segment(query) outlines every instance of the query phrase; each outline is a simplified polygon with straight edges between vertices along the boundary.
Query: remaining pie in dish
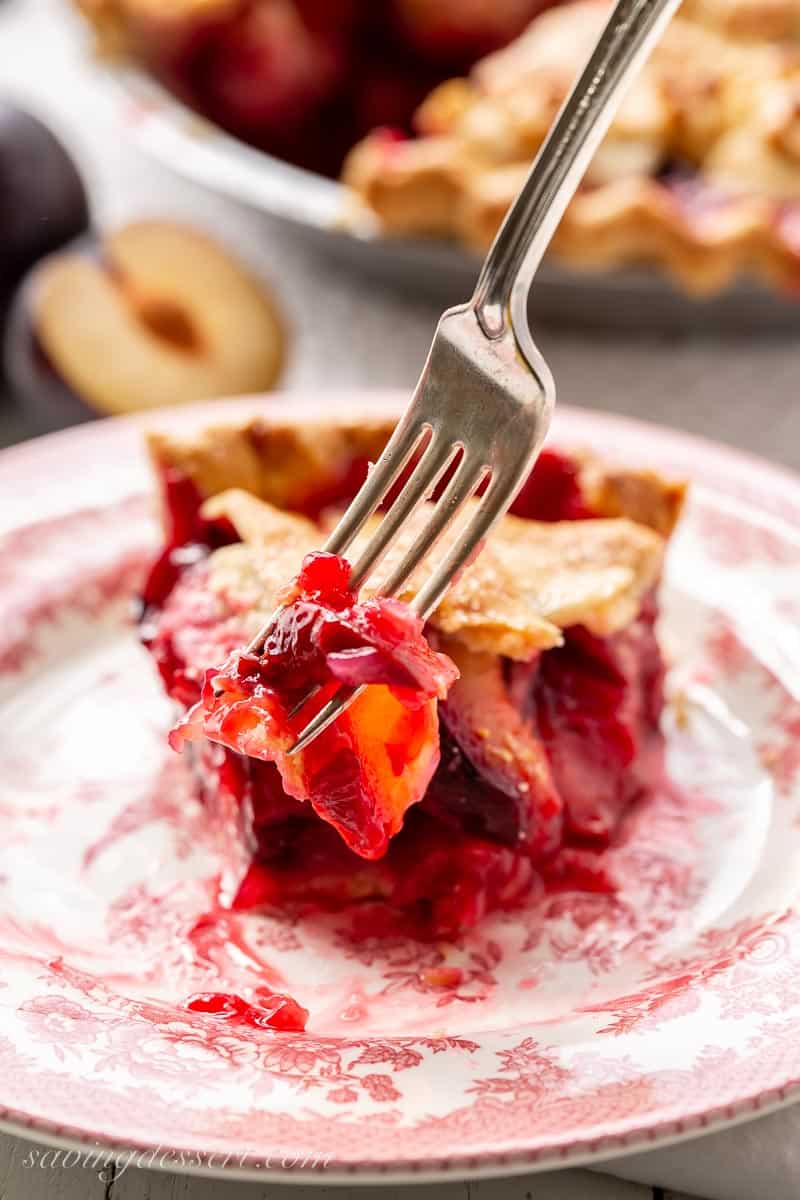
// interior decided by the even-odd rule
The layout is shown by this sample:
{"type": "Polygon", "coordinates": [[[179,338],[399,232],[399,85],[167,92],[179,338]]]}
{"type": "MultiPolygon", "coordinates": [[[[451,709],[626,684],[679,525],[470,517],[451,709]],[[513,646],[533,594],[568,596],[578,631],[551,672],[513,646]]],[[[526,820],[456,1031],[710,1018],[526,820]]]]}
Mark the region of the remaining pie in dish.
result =
{"type": "MultiPolygon", "coordinates": [[[[353,197],[348,218],[388,233],[452,237],[484,253],[562,101],[608,15],[611,0],[495,0],[490,5],[472,0],[349,0],[172,0],[76,0],[106,51],[131,55],[196,109],[239,137],[292,162],[335,176],[341,171],[353,197]]],[[[792,291],[800,285],[800,18],[797,0],[686,0],[628,97],[557,233],[552,253],[574,267],[599,270],[643,264],[663,269],[693,293],[723,289],[739,272],[751,272],[774,286],[792,291]]]]}
{"type": "Polygon", "coordinates": [[[142,633],[168,691],[184,712],[171,737],[175,748],[189,747],[202,795],[226,848],[224,901],[240,909],[283,904],[311,911],[349,908],[365,932],[447,937],[475,924],[489,910],[514,906],[536,886],[608,889],[602,851],[617,834],[626,812],[662,780],[662,660],[656,638],[657,588],[665,544],[681,509],[683,487],[642,470],[616,470],[589,456],[545,451],[515,504],[424,628],[408,606],[418,582],[412,578],[399,601],[351,594],[345,561],[316,551],[337,510],[352,496],[391,432],[386,420],[281,423],[264,416],[182,437],[153,433],[148,440],[163,499],[166,539],[144,591],[142,633]],[[286,752],[310,712],[293,710],[312,691],[311,712],[341,683],[369,684],[353,707],[302,753],[290,758],[286,752]],[[279,602],[285,605],[262,656],[241,649],[279,602]]]}
{"type": "MultiPolygon", "coordinates": [[[[635,83],[553,240],[553,253],[574,266],[603,269],[634,264],[658,264],[692,292],[711,292],[726,285],[742,270],[789,290],[800,286],[800,10],[794,0],[687,0],[635,83]]],[[[343,177],[388,233],[449,235],[485,252],[582,63],[586,61],[611,8],[610,0],[574,0],[539,15],[519,39],[475,65],[468,77],[451,80],[434,90],[416,114],[417,139],[409,140],[393,130],[377,130],[351,152],[343,177]]]]}
{"type": "Polygon", "coordinates": [[[515,38],[547,0],[444,0],[267,0],[74,0],[91,22],[103,54],[132,56],[193,107],[239,137],[292,162],[336,176],[347,151],[372,128],[387,123],[410,129],[412,112],[434,85],[469,68],[477,59],[515,38]]]}

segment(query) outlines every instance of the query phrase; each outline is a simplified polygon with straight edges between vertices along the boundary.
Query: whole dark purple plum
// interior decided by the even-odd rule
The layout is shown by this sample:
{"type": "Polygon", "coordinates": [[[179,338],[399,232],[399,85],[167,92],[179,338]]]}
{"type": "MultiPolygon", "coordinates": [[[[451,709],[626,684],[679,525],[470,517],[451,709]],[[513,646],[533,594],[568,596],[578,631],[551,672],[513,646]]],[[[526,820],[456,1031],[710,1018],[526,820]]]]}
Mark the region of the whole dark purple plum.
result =
{"type": "Polygon", "coordinates": [[[89,210],[85,189],[78,170],[63,145],[38,118],[7,100],[0,99],[0,330],[16,285],[34,262],[86,231],[89,223],[89,210]]]}

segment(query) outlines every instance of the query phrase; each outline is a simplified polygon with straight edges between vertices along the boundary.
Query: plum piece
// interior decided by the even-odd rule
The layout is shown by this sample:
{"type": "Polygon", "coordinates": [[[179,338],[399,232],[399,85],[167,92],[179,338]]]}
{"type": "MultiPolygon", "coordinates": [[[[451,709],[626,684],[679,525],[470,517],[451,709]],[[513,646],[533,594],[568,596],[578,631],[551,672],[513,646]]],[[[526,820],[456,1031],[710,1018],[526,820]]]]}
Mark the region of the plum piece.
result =
{"type": "MultiPolygon", "coordinates": [[[[545,858],[559,847],[562,830],[562,803],[552,779],[546,754],[533,726],[513,703],[503,671],[503,661],[493,654],[472,652],[447,640],[440,644],[461,673],[440,709],[443,722],[460,753],[479,776],[473,783],[461,768],[461,788],[450,788],[446,775],[438,792],[445,804],[456,802],[479,818],[484,805],[485,830],[497,836],[505,815],[505,830],[514,830],[516,844],[524,846],[535,860],[545,858]],[[470,789],[475,791],[474,804],[469,801],[470,789]]],[[[510,840],[507,831],[503,840],[510,840]]]]}
{"type": "Polygon", "coordinates": [[[18,282],[35,262],[81,234],[89,225],[89,208],[85,189],[76,165],[63,145],[44,123],[30,113],[5,100],[0,100],[0,226],[2,241],[2,255],[0,259],[0,325],[18,282]]]}
{"type": "Polygon", "coordinates": [[[124,413],[152,407],[270,389],[282,367],[285,340],[282,320],[267,289],[215,242],[194,229],[174,223],[150,220],[134,223],[107,235],[100,244],[85,240],[38,263],[27,276],[13,305],[6,347],[7,374],[13,391],[50,423],[62,424],[99,415],[124,413]]]}
{"type": "Polygon", "coordinates": [[[207,673],[200,701],[175,728],[170,740],[176,750],[184,743],[209,739],[248,757],[276,763],[286,792],[296,799],[309,802],[318,816],[335,827],[349,847],[364,858],[380,858],[401,826],[407,809],[422,798],[439,761],[437,698],[443,698],[458,673],[446,656],[432,651],[423,638],[422,622],[405,604],[383,598],[360,603],[349,587],[350,566],[344,560],[328,553],[308,554],[297,581],[284,592],[281,609],[261,654],[234,653],[221,669],[207,673]],[[334,695],[342,678],[354,684],[370,683],[350,708],[303,751],[291,756],[290,749],[307,720],[334,695]],[[297,706],[311,693],[311,698],[298,713],[297,706]]]}
{"type": "Polygon", "coordinates": [[[484,838],[490,838],[505,846],[516,847],[521,842],[524,810],[510,799],[507,792],[489,784],[456,742],[443,719],[440,725],[440,763],[422,802],[422,809],[445,825],[457,836],[463,831],[484,838]]]}

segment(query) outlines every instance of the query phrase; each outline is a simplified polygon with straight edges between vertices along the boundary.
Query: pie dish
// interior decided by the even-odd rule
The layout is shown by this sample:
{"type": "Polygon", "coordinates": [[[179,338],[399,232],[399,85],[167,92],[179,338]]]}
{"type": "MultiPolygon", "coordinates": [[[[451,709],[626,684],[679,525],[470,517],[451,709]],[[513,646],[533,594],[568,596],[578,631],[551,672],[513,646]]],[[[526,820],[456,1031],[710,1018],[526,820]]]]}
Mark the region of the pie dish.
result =
{"type": "MultiPolygon", "coordinates": [[[[130,605],[162,540],[138,418],[96,422],[0,453],[0,749],[3,829],[0,856],[0,1123],[17,1134],[121,1154],[136,1148],[165,1168],[321,1184],[468,1178],[600,1161],[695,1135],[796,1100],[800,1091],[800,926],[797,602],[800,490],[797,479],[767,463],[659,427],[560,406],[554,416],[554,446],[592,448],[694,485],[666,557],[657,634],[670,664],[662,725],[671,786],[631,809],[604,857],[618,884],[616,892],[534,890],[517,909],[487,913],[476,927],[448,941],[359,936],[346,912],[302,914],[280,907],[239,911],[218,906],[219,883],[231,856],[198,793],[189,754],[174,754],[165,738],[175,712],[130,619],[130,605]],[[305,1033],[263,1027],[262,989],[295,997],[310,1013],[305,1033]],[[198,1000],[216,993],[242,997],[255,1011],[198,1000]]],[[[326,423],[331,399],[295,394],[158,413],[159,427],[187,445],[201,429],[258,421],[279,426],[326,423]]],[[[404,395],[366,392],[337,396],[335,409],[356,424],[397,417],[404,395]]]]}
{"type": "MultiPolygon", "coordinates": [[[[138,62],[190,106],[242,140],[287,161],[345,181],[345,193],[317,176],[292,177],[273,170],[269,202],[277,211],[357,232],[354,255],[365,234],[418,235],[484,253],[554,114],[609,9],[606,0],[574,0],[555,6],[534,0],[507,0],[486,10],[465,0],[392,0],[376,22],[373,6],[355,3],[333,18],[308,0],[183,0],[166,8],[147,0],[79,0],[106,54],[138,62]]],[[[798,122],[798,23],[794,0],[687,0],[629,97],[555,237],[552,256],[571,271],[658,270],[695,296],[718,294],[744,273],[790,297],[798,285],[800,169],[798,122]]],[[[187,120],[165,109],[157,94],[131,88],[139,98],[136,126],[153,149],[196,176],[263,205],[263,161],[256,165],[220,134],[213,146],[226,162],[215,163],[178,135],[187,120]]]]}
{"type": "MultiPolygon", "coordinates": [[[[349,591],[347,562],[316,550],[334,511],[352,496],[392,430],[385,421],[350,424],[332,419],[312,426],[248,423],[203,430],[188,439],[153,433],[149,445],[164,502],[166,542],[145,586],[142,632],[169,695],[186,711],[171,737],[175,750],[190,747],[211,820],[226,828],[232,858],[222,887],[234,910],[294,902],[306,910],[352,908],[365,935],[407,934],[428,939],[458,936],[492,910],[515,908],[537,886],[614,891],[601,852],[618,833],[624,814],[662,782],[663,664],[654,631],[664,545],[680,513],[684,487],[645,470],[610,468],[592,456],[546,450],[519,496],[476,560],[463,573],[424,629],[408,607],[420,580],[415,575],[397,600],[356,597],[349,591]],[[286,755],[295,735],[341,684],[370,685],[347,713],[300,755],[286,755]],[[277,624],[260,657],[242,649],[281,602],[277,624]],[[296,707],[315,688],[309,708],[296,707]]],[[[403,555],[426,513],[419,510],[387,556],[386,570],[403,555]]]]}

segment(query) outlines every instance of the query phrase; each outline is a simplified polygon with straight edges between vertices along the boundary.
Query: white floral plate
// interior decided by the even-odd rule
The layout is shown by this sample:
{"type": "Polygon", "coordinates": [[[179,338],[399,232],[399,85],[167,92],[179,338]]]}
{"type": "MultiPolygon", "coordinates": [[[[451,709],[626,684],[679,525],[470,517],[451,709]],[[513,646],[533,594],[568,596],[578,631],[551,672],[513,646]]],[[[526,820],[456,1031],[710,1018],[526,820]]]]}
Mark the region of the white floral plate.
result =
{"type": "MultiPolygon", "coordinates": [[[[494,917],[456,945],[353,942],[344,917],[298,922],[250,915],[197,924],[210,905],[220,855],[179,760],[164,745],[169,710],[127,618],[129,600],[158,536],[136,420],[102,421],[0,454],[0,1120],[18,1132],[109,1147],[160,1148],[172,1166],[255,1174],[287,1172],[320,1180],[499,1173],[605,1158],[715,1128],[800,1097],[800,610],[800,482],[765,463],[658,428],[576,410],[560,410],[553,435],[560,444],[590,444],[628,462],[646,462],[696,480],[686,519],[669,555],[662,636],[673,663],[667,729],[672,786],[635,815],[611,855],[623,889],[614,897],[575,893],[535,898],[518,914],[494,917]],[[230,1028],[182,1007],[190,993],[214,987],[236,990],[257,980],[294,993],[313,1013],[306,1035],[230,1028]],[[445,992],[429,983],[439,965],[461,966],[461,984],[445,992]]],[[[313,402],[294,397],[260,402],[278,413],[313,411],[313,402]]],[[[179,424],[219,416],[221,406],[204,406],[163,417],[179,424]]],[[[342,397],[352,407],[399,406],[400,396],[342,397]]]]}

